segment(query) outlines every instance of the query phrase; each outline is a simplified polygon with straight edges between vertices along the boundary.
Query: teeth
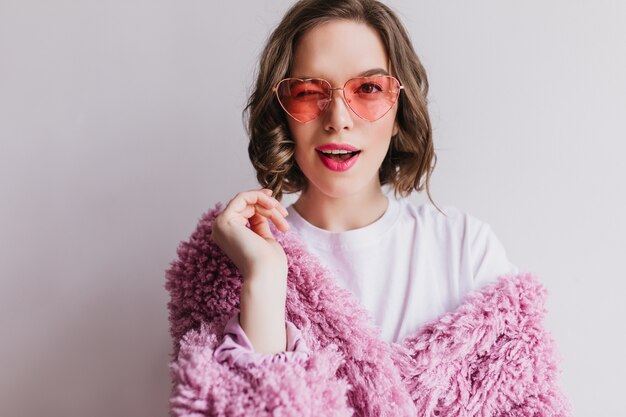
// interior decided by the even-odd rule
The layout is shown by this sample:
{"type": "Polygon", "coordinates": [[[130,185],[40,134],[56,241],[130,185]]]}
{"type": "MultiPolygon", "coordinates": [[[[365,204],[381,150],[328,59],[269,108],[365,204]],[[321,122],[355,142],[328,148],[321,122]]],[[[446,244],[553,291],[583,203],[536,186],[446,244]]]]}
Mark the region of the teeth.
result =
{"type": "Polygon", "coordinates": [[[356,151],[338,150],[323,150],[322,153],[327,154],[344,154],[356,152],[356,151]]]}

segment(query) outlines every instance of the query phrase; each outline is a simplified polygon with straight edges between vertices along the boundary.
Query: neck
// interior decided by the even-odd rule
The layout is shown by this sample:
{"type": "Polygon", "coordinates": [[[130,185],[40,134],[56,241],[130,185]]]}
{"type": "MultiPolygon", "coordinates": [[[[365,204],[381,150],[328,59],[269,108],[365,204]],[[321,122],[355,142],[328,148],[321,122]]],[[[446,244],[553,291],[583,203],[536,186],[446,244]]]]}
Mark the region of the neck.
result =
{"type": "Polygon", "coordinates": [[[368,225],[374,222],[384,214],[388,206],[388,201],[381,188],[369,193],[363,193],[337,198],[312,191],[302,193],[300,197],[293,205],[295,209],[303,218],[316,227],[332,232],[340,232],[357,229],[368,225]]]}

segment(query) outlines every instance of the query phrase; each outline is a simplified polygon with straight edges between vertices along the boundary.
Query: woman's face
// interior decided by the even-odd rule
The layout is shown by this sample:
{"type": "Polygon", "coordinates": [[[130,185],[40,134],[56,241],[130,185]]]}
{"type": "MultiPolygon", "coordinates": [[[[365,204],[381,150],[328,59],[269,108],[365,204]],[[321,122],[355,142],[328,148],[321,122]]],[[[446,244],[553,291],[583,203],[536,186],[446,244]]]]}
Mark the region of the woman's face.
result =
{"type": "MultiPolygon", "coordinates": [[[[307,194],[320,193],[332,198],[338,198],[356,194],[373,195],[380,193],[379,169],[389,147],[392,134],[397,134],[395,120],[398,105],[396,101],[390,111],[381,118],[373,122],[365,120],[356,115],[346,104],[341,89],[333,92],[332,100],[319,117],[305,124],[299,122],[288,116],[288,126],[296,144],[295,157],[298,165],[308,180],[307,194]],[[316,148],[330,144],[349,145],[361,151],[350,169],[339,171],[327,167],[338,165],[324,158],[316,148]]],[[[295,52],[292,72],[288,75],[293,78],[321,78],[329,81],[332,87],[343,87],[346,81],[364,74],[371,75],[385,74],[389,72],[387,55],[383,44],[376,31],[364,24],[337,20],[320,25],[305,33],[298,43],[295,52]]]]}

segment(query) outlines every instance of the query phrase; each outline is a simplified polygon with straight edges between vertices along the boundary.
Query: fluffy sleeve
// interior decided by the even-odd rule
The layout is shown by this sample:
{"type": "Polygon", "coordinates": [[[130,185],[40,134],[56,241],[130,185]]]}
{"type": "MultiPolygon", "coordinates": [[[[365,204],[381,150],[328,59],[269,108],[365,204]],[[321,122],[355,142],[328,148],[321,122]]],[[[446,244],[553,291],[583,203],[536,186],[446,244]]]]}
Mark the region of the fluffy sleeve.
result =
{"type": "Polygon", "coordinates": [[[271,362],[245,368],[240,366],[218,363],[213,354],[219,341],[218,328],[202,324],[199,330],[190,330],[181,341],[178,356],[170,365],[173,382],[172,395],[170,401],[170,416],[327,416],[346,417],[352,415],[352,410],[346,403],[347,381],[334,377],[342,359],[341,355],[334,349],[330,348],[312,353],[306,362],[271,362]]]}
{"type": "Polygon", "coordinates": [[[236,267],[210,238],[212,222],[223,208],[219,205],[202,217],[189,240],[181,243],[177,251],[178,257],[167,270],[165,286],[170,296],[168,307],[173,350],[170,366],[172,381],[172,392],[170,400],[170,416],[263,416],[267,415],[294,416],[333,416],[342,417],[352,415],[352,409],[347,403],[348,382],[336,375],[344,357],[335,346],[330,345],[307,354],[306,359],[290,361],[265,361],[245,367],[226,361],[218,361],[215,352],[226,336],[224,331],[229,321],[238,312],[241,277],[236,267]]]}
{"type": "Polygon", "coordinates": [[[497,282],[468,296],[459,308],[426,325],[415,335],[394,346],[395,357],[404,382],[421,415],[454,416],[567,416],[571,414],[570,405],[558,387],[558,357],[554,341],[542,326],[546,290],[530,273],[500,277],[497,282]]]}

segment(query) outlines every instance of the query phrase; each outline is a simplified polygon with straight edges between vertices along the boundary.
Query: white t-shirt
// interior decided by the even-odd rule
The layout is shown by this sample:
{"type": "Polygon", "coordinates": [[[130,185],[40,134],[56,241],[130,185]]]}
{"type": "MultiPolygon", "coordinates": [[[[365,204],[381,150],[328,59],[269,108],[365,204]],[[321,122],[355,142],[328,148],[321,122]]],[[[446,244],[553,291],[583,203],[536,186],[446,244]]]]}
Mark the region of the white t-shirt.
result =
{"type": "Polygon", "coordinates": [[[290,215],[286,217],[292,229],[301,236],[307,247],[337,279],[337,284],[353,293],[365,309],[369,311],[384,340],[388,342],[399,342],[407,336],[415,333],[420,327],[444,313],[455,309],[469,291],[480,288],[502,275],[519,273],[518,267],[509,262],[504,248],[489,225],[454,207],[442,206],[447,218],[429,203],[417,206],[406,199],[397,200],[388,196],[389,204],[385,214],[373,223],[358,229],[342,232],[330,232],[312,225],[299,215],[291,204],[287,209],[290,215]]]}

